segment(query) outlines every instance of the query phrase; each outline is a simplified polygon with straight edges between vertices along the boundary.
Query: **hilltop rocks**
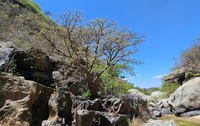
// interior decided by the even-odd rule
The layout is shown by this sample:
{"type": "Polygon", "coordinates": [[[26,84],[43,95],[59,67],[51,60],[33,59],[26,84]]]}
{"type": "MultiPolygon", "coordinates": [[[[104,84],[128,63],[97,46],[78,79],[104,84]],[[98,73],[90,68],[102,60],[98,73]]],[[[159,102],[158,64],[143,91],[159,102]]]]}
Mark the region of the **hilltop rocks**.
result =
{"type": "Polygon", "coordinates": [[[175,70],[166,76],[164,80],[168,82],[169,83],[174,83],[179,82],[177,83],[182,84],[188,80],[188,77],[187,79],[185,74],[188,72],[188,69],[184,67],[182,67],[180,68],[176,70],[175,70]]]}
{"type": "Polygon", "coordinates": [[[65,119],[65,121],[69,121],[65,124],[71,123],[70,118],[71,120],[71,103],[70,96],[68,93],[64,92],[59,92],[60,96],[56,95],[56,97],[51,96],[53,92],[56,94],[54,89],[50,88],[47,87],[33,81],[30,81],[26,80],[22,77],[18,77],[5,73],[1,72],[0,75],[0,124],[3,125],[29,125],[40,126],[43,120],[46,120],[50,116],[48,110],[51,110],[51,109],[48,108],[48,102],[49,102],[49,106],[52,106],[52,110],[58,113],[58,116],[65,119]],[[54,97],[49,101],[50,97],[54,97]],[[64,98],[66,100],[63,100],[63,96],[64,98]],[[55,106],[58,105],[60,106],[55,106]],[[64,108],[59,108],[62,107],[64,108]]]}
{"type": "Polygon", "coordinates": [[[173,113],[178,116],[190,116],[195,114],[191,112],[193,111],[198,115],[199,113],[200,112],[196,110],[200,110],[200,77],[197,77],[185,83],[181,86],[172,94],[170,96],[168,99],[168,103],[173,113]],[[183,113],[189,113],[185,114],[183,113]]]}

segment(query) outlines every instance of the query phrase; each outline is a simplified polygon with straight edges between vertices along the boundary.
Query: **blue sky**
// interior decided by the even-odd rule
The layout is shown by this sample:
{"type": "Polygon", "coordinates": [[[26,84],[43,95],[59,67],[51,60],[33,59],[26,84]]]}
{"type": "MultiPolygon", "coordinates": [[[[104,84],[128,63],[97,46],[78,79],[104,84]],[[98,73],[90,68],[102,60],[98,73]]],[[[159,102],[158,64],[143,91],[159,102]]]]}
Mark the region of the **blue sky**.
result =
{"type": "Polygon", "coordinates": [[[132,56],[134,58],[144,62],[144,65],[140,66],[134,66],[137,76],[126,75],[127,81],[133,83],[141,88],[158,87],[162,84],[161,79],[161,75],[168,74],[170,73],[170,68],[174,67],[174,62],[173,58],[179,56],[181,50],[186,49],[191,46],[192,42],[196,38],[200,35],[200,0],[55,0],[32,0],[39,4],[43,11],[49,11],[53,14],[61,13],[65,11],[72,10],[72,11],[80,9],[83,11],[86,16],[85,20],[89,20],[97,18],[106,18],[117,21],[120,27],[128,27],[129,29],[146,35],[146,41],[138,47],[140,50],[138,53],[132,56]]]}

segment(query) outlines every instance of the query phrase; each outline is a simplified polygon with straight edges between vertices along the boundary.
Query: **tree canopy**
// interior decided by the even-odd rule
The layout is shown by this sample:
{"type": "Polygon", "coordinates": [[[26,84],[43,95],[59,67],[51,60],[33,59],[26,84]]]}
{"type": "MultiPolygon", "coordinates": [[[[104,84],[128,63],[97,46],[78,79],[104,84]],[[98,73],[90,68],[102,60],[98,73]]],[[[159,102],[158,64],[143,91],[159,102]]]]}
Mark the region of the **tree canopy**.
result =
{"type": "Polygon", "coordinates": [[[77,66],[83,70],[86,73],[88,82],[88,88],[90,89],[92,84],[110,67],[114,64],[118,63],[123,64],[135,64],[139,65],[141,62],[129,56],[138,52],[138,47],[144,40],[145,35],[139,35],[135,32],[128,29],[127,27],[120,29],[116,21],[110,21],[107,19],[101,19],[97,18],[89,21],[85,23],[84,21],[84,17],[80,11],[75,11],[75,14],[69,11],[58,15],[56,15],[56,21],[58,25],[49,25],[48,28],[44,28],[40,30],[39,35],[48,46],[48,48],[46,51],[52,52],[65,57],[69,60],[77,63],[77,66]],[[92,79],[92,74],[94,66],[99,60],[106,66],[100,70],[96,76],[92,79]],[[85,65],[81,64],[83,61],[85,65]]]}

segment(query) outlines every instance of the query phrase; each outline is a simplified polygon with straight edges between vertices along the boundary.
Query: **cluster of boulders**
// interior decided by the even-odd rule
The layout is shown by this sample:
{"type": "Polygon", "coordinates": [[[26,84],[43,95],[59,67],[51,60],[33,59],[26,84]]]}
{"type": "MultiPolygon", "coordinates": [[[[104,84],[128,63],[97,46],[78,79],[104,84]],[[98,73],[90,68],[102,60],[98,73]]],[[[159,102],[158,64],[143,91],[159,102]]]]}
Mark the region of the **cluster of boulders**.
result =
{"type": "MultiPolygon", "coordinates": [[[[152,92],[151,96],[147,96],[135,89],[129,90],[130,95],[126,96],[111,96],[101,97],[91,100],[85,100],[80,94],[82,93],[78,89],[83,88],[82,86],[87,84],[87,81],[84,76],[80,81],[73,78],[68,79],[68,89],[55,90],[55,88],[50,88],[48,84],[59,84],[63,79],[66,79],[59,66],[62,62],[57,59],[48,56],[40,50],[31,49],[18,51],[11,43],[0,43],[0,71],[2,71],[0,74],[0,125],[23,125],[46,126],[61,125],[65,126],[69,125],[80,126],[94,126],[99,125],[112,126],[116,125],[120,126],[124,126],[128,125],[127,121],[133,117],[142,119],[146,121],[149,119],[157,119],[157,117],[161,117],[170,114],[174,114],[177,116],[189,116],[200,115],[200,77],[192,78],[186,81],[186,80],[182,78],[187,72],[183,70],[173,72],[166,77],[170,82],[179,82],[184,83],[167,99],[160,99],[152,102],[152,99],[165,95],[165,92],[152,92]],[[15,76],[2,72],[8,70],[10,62],[13,58],[16,59],[17,70],[20,76],[15,76]],[[34,71],[28,80],[23,75],[33,66],[34,71]],[[65,92],[67,91],[72,93],[65,92]],[[37,81],[42,80],[44,81],[37,81]]],[[[162,125],[175,126],[176,124],[172,121],[166,121],[150,120],[143,126],[150,125],[162,125]]],[[[100,84],[99,87],[103,88],[100,84]]]]}
{"type": "MultiPolygon", "coordinates": [[[[79,81],[72,79],[68,81],[69,85],[69,90],[72,94],[66,92],[66,90],[56,90],[47,86],[52,83],[58,82],[62,81],[63,77],[62,70],[61,72],[58,65],[60,62],[51,58],[44,53],[40,50],[32,49],[22,50],[18,50],[10,43],[1,43],[0,46],[0,67],[2,72],[0,73],[0,125],[32,125],[36,126],[63,125],[74,125],[78,126],[91,125],[104,125],[108,126],[121,125],[127,125],[127,118],[147,116],[145,117],[149,119],[149,115],[147,109],[147,100],[141,98],[137,95],[119,97],[117,96],[109,96],[92,100],[85,100],[80,94],[79,88],[87,83],[87,81],[83,79],[79,81]],[[3,72],[8,70],[12,59],[15,59],[16,68],[15,68],[19,75],[20,76],[16,76],[3,72]],[[27,73],[31,67],[34,71],[28,79],[23,75],[27,73]],[[140,111],[142,107],[144,110],[140,111]],[[37,81],[42,80],[44,81],[37,81]]],[[[91,90],[95,92],[95,88],[91,90]]]]}
{"type": "Polygon", "coordinates": [[[160,99],[149,103],[149,109],[152,113],[152,117],[159,117],[170,114],[174,114],[177,116],[181,116],[188,117],[198,115],[200,115],[200,77],[195,77],[182,84],[182,86],[180,86],[173,94],[172,93],[168,99],[160,99]]]}
{"type": "Polygon", "coordinates": [[[65,125],[84,126],[103,125],[110,126],[119,125],[126,126],[128,118],[137,117],[142,117],[148,120],[150,116],[147,107],[147,101],[146,101],[135,95],[125,96],[120,97],[116,96],[109,96],[92,100],[85,100],[82,96],[78,96],[72,95],[70,98],[70,93],[63,91],[56,90],[45,86],[33,81],[27,80],[20,76],[18,77],[7,73],[1,72],[0,75],[0,124],[3,125],[28,125],[41,126],[65,125]]]}

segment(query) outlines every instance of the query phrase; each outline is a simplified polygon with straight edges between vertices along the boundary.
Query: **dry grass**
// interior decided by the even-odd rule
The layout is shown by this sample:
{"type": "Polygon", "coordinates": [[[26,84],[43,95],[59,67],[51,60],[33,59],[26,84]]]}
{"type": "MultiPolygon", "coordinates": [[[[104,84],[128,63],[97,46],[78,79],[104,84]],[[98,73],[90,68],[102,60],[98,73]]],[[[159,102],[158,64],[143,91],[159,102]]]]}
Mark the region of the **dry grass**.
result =
{"type": "Polygon", "coordinates": [[[137,118],[133,118],[130,122],[129,120],[129,126],[140,126],[144,123],[141,119],[137,118]]]}
{"type": "MultiPolygon", "coordinates": [[[[200,114],[199,116],[185,117],[177,117],[174,115],[167,115],[165,119],[164,120],[170,120],[170,119],[174,121],[174,123],[175,121],[177,125],[180,126],[182,126],[177,123],[181,122],[184,122],[198,124],[196,125],[200,126],[200,114]]],[[[163,120],[163,119],[162,117],[161,120],[163,120]]]]}

